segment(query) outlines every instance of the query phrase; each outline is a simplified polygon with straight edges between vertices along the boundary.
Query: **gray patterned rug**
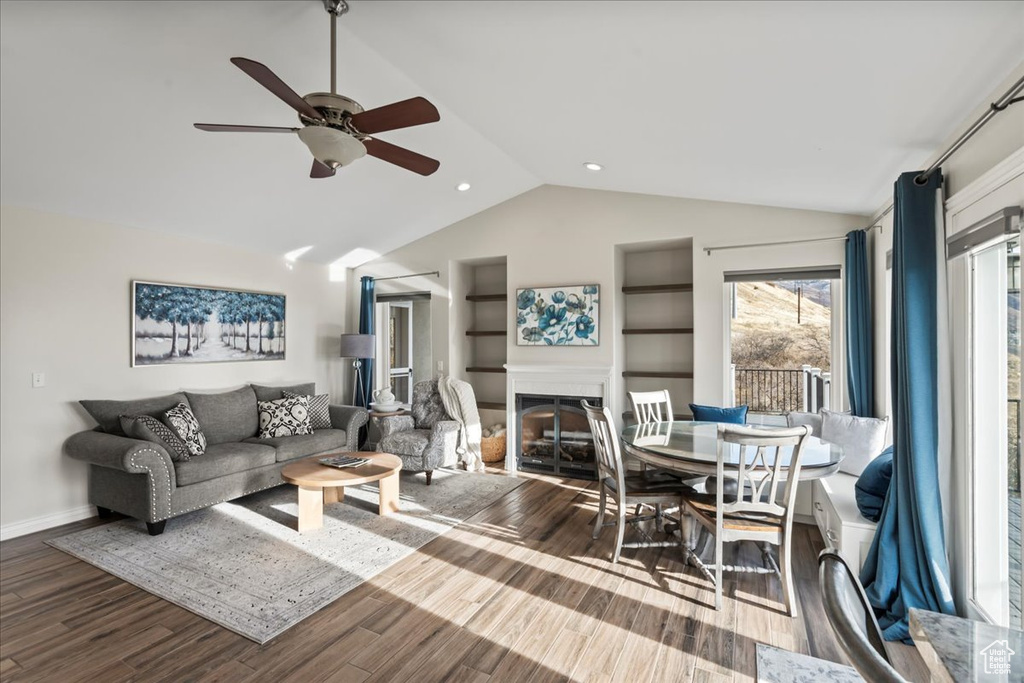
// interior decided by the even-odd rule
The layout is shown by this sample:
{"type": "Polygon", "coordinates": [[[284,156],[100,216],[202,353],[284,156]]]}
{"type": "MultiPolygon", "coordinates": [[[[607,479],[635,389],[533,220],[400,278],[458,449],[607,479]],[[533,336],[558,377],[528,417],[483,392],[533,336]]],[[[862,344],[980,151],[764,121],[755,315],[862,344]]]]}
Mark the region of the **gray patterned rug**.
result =
{"type": "Polygon", "coordinates": [[[295,487],[285,485],[169,520],[164,534],[150,538],[143,522],[124,520],[70,534],[48,543],[143,589],[262,644],[276,636],[521,485],[525,480],[499,475],[436,470],[430,487],[424,485],[423,475],[402,474],[400,512],[387,517],[377,515],[377,488],[375,484],[347,488],[344,503],[324,506],[324,528],[300,536],[296,530],[297,501],[295,487]]]}

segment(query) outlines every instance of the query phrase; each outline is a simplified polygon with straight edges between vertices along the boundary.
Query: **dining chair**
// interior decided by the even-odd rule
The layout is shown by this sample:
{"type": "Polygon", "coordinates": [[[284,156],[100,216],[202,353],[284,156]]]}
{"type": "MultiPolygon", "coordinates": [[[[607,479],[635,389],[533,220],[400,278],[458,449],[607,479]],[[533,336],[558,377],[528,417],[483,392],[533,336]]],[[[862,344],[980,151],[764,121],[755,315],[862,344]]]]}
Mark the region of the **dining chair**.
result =
{"type": "Polygon", "coordinates": [[[800,467],[800,458],[810,432],[806,426],[770,430],[719,423],[716,480],[723,483],[727,476],[736,482],[735,490],[726,492],[726,486],[716,486],[714,493],[687,492],[683,494],[683,510],[715,537],[714,575],[691,548],[689,524],[681,524],[684,557],[695,564],[715,585],[715,609],[721,609],[723,572],[731,571],[777,574],[780,578],[787,614],[796,617],[797,613],[791,563],[793,509],[800,467]],[[723,559],[723,544],[746,540],[761,544],[766,567],[726,566],[723,559]],[[779,547],[779,562],[775,560],[768,549],[768,544],[779,547]],[[737,458],[730,457],[733,452],[739,453],[737,458]]]}
{"type": "Polygon", "coordinates": [[[673,422],[673,411],[670,393],[666,389],[658,391],[631,391],[627,393],[631,406],[633,415],[638,424],[673,422]]]}
{"type": "Polygon", "coordinates": [[[624,543],[625,525],[655,518],[660,530],[661,524],[661,505],[666,504],[680,506],[682,493],[692,489],[675,478],[664,475],[627,474],[623,465],[619,436],[610,411],[607,407],[599,408],[592,406],[584,400],[581,404],[586,413],[593,436],[596,454],[600,494],[599,510],[593,530],[593,538],[597,539],[605,526],[616,526],[617,532],[612,562],[617,563],[623,548],[664,547],[680,545],[678,541],[659,542],[655,541],[624,543]],[[633,505],[654,507],[655,515],[628,514],[628,508],[633,505]],[[616,509],[612,521],[605,522],[608,495],[615,499],[616,509]]]}
{"type": "Polygon", "coordinates": [[[818,555],[819,581],[824,608],[839,643],[853,667],[868,681],[883,683],[906,683],[905,679],[894,668],[886,651],[880,628],[862,585],[842,556],[833,548],[827,548],[818,555]]]}

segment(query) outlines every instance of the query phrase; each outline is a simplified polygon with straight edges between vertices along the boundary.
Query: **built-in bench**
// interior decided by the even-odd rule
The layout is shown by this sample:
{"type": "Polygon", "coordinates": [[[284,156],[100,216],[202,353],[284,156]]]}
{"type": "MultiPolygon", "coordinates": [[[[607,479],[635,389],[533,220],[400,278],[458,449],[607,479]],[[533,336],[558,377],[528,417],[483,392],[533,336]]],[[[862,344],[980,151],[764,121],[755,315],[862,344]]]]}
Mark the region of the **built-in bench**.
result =
{"type": "Polygon", "coordinates": [[[876,523],[870,521],[861,515],[855,500],[855,485],[858,478],[851,474],[837,473],[831,476],[813,481],[812,498],[812,507],[813,515],[826,545],[837,548],[846,561],[859,569],[863,565],[875,533],[876,523]]]}

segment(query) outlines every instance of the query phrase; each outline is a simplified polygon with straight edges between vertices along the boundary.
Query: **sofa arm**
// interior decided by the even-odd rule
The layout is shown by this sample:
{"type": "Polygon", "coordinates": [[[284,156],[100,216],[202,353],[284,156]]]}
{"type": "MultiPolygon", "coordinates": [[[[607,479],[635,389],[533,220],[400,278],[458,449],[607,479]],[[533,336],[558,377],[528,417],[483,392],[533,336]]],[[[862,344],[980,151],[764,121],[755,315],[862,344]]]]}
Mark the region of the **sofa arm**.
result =
{"type": "Polygon", "coordinates": [[[155,443],[97,431],[79,432],[67,439],[63,447],[66,456],[98,466],[131,474],[147,474],[151,509],[156,520],[169,516],[171,492],[176,488],[175,470],[170,456],[163,447],[155,443]]]}
{"type": "Polygon", "coordinates": [[[346,447],[348,451],[358,451],[359,429],[368,422],[369,414],[365,408],[355,406],[337,405],[331,404],[329,410],[332,428],[346,431],[347,441],[346,447]]]}
{"type": "Polygon", "coordinates": [[[435,423],[428,445],[423,454],[424,464],[424,469],[428,471],[441,467],[451,467],[456,465],[459,461],[457,450],[460,426],[458,422],[451,420],[443,420],[435,423]]]}
{"type": "Polygon", "coordinates": [[[399,415],[397,416],[391,416],[381,417],[377,419],[377,424],[382,438],[401,432],[413,430],[415,427],[414,417],[407,415],[399,415]]]}

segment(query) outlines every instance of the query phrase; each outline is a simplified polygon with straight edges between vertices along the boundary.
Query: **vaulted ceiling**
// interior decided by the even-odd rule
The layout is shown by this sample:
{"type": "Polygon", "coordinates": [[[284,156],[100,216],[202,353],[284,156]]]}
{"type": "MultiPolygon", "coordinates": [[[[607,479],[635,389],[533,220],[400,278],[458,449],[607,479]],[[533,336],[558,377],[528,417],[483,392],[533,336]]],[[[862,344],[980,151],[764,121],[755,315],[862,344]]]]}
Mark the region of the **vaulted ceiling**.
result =
{"type": "Polygon", "coordinates": [[[898,172],[918,167],[1023,59],[1024,2],[863,3],[859,2],[389,2],[350,0],[351,10],[339,23],[339,90],[369,108],[422,94],[441,111],[441,122],[380,135],[385,139],[442,160],[440,171],[426,179],[369,157],[341,170],[333,179],[310,180],[308,149],[292,135],[205,134],[192,128],[193,121],[296,126],[295,113],[227,61],[241,55],[265,63],[300,94],[329,89],[329,23],[320,1],[252,2],[49,2],[0,2],[0,201],[148,229],[167,231],[282,253],[312,245],[303,258],[330,263],[360,248],[359,254],[383,253],[543,183],[865,214],[879,207],[898,172]],[[586,160],[605,165],[597,174],[582,167],[586,160]],[[473,186],[467,193],[453,189],[464,180],[473,186]]]}

